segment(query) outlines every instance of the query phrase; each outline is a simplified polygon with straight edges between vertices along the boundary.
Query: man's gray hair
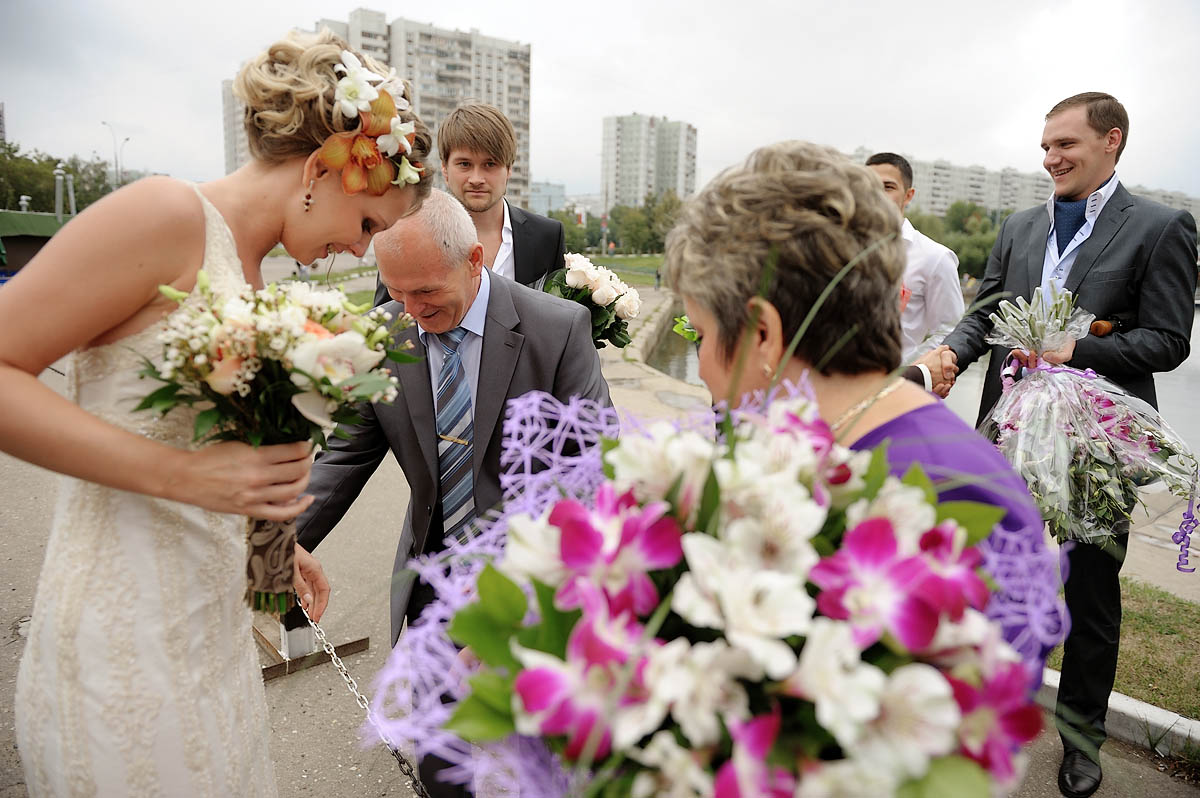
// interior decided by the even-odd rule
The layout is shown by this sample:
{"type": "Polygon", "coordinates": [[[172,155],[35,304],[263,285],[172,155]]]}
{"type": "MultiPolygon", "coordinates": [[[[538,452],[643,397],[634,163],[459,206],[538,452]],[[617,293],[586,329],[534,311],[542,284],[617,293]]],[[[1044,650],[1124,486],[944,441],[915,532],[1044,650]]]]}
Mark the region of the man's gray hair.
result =
{"type": "Polygon", "coordinates": [[[434,189],[424,201],[419,209],[410,219],[420,222],[430,234],[441,251],[445,265],[455,267],[465,264],[471,251],[478,242],[478,235],[472,219],[461,203],[450,194],[442,190],[434,189]]]}

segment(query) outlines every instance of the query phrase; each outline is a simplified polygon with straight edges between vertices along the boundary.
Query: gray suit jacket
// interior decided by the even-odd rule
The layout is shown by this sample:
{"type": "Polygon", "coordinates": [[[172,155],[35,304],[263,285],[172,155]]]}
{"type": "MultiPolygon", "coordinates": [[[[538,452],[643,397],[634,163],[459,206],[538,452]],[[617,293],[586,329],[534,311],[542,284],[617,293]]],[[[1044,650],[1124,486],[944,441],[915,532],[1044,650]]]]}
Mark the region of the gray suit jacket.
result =
{"type": "MultiPolygon", "coordinates": [[[[1070,366],[1093,369],[1155,406],[1156,400],[1152,373],[1173,370],[1188,357],[1197,274],[1196,222],[1190,215],[1131,194],[1119,184],[1098,218],[1090,236],[1081,247],[1064,286],[1075,294],[1077,304],[1102,320],[1122,319],[1124,329],[1104,337],[1088,336],[1078,341],[1070,366]]],[[[1050,220],[1044,204],[1010,215],[1002,224],[976,298],[981,307],[965,317],[944,341],[957,355],[960,369],[964,369],[990,349],[984,339],[993,326],[988,317],[1001,298],[1031,297],[1034,288],[1040,285],[1050,220]]],[[[1008,350],[997,345],[992,351],[977,423],[981,423],[1001,394],[1000,372],[1008,350]]]]}
{"type": "MultiPolygon", "coordinates": [[[[316,458],[308,491],[317,498],[298,520],[299,543],[311,552],[341,519],[390,449],[409,482],[410,498],[396,553],[391,596],[392,642],[397,640],[413,586],[413,573],[404,571],[407,561],[440,541],[441,529],[434,399],[425,354],[415,325],[399,335],[397,341],[411,340],[421,362],[389,366],[401,385],[395,404],[372,404],[362,407],[363,424],[347,427],[351,440],[330,437],[330,448],[316,458]]],[[[503,412],[506,401],[534,390],[547,391],[563,402],[575,395],[610,404],[608,389],[592,339],[590,315],[582,306],[538,292],[493,274],[482,346],[477,401],[474,411],[473,490],[475,505],[480,514],[497,504],[502,496],[499,480],[503,412]]],[[[391,302],[388,309],[399,313],[399,303],[391,302]]]]}

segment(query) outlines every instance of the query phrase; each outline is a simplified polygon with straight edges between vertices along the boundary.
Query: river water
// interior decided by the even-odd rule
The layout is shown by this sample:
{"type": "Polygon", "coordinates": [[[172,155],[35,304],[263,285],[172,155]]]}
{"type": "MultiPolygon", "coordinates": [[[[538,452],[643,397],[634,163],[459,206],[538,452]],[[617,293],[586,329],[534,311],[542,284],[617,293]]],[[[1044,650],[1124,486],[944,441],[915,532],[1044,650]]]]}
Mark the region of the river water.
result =
{"type": "MultiPolygon", "coordinates": [[[[1174,371],[1156,374],[1155,379],[1159,408],[1164,418],[1189,445],[1194,452],[1200,453],[1200,321],[1194,321],[1192,328],[1190,357],[1174,371]]],[[[694,345],[677,335],[667,334],[649,358],[649,365],[674,377],[696,385],[703,385],[698,374],[698,360],[694,345]]],[[[970,423],[974,423],[985,365],[981,362],[974,365],[963,375],[951,394],[948,404],[970,423]]]]}

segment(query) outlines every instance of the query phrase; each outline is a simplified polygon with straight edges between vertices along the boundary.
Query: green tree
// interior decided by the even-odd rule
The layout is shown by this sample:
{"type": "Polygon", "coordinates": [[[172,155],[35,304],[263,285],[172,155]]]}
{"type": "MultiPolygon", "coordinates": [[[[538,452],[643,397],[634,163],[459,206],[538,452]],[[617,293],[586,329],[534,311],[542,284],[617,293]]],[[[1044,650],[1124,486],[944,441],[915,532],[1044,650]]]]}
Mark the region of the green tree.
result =
{"type": "Polygon", "coordinates": [[[609,212],[610,241],[615,241],[624,252],[642,252],[647,250],[650,242],[651,232],[647,217],[644,209],[628,206],[614,206],[609,212]]]}
{"type": "Polygon", "coordinates": [[[941,242],[945,235],[946,230],[942,219],[934,214],[922,212],[918,209],[911,209],[906,215],[913,227],[920,232],[933,240],[941,242]]]}
{"type": "Polygon", "coordinates": [[[582,253],[587,243],[586,228],[578,224],[575,214],[564,210],[558,210],[549,212],[549,218],[558,220],[563,224],[565,236],[565,247],[567,252],[582,253]]]}
{"type": "Polygon", "coordinates": [[[651,233],[649,248],[652,252],[662,252],[665,248],[665,238],[675,224],[682,208],[682,203],[673,190],[669,190],[660,197],[647,197],[645,210],[651,233]]]}
{"type": "MultiPolygon", "coordinates": [[[[108,180],[108,163],[97,158],[83,160],[77,156],[61,159],[35,150],[25,154],[14,142],[0,142],[0,207],[10,210],[18,209],[20,195],[30,195],[30,211],[53,212],[55,195],[54,170],[59,161],[64,162],[64,170],[73,176],[77,210],[82,210],[111,190],[108,180]]],[[[64,186],[64,213],[69,211],[64,186]]]]}
{"type": "Polygon", "coordinates": [[[991,218],[987,210],[977,204],[959,200],[949,206],[944,217],[945,228],[948,232],[979,233],[985,233],[990,231],[992,224],[991,218]]]}
{"type": "Polygon", "coordinates": [[[589,214],[587,219],[586,230],[586,244],[588,248],[596,248],[601,245],[603,237],[600,218],[589,214]]]}

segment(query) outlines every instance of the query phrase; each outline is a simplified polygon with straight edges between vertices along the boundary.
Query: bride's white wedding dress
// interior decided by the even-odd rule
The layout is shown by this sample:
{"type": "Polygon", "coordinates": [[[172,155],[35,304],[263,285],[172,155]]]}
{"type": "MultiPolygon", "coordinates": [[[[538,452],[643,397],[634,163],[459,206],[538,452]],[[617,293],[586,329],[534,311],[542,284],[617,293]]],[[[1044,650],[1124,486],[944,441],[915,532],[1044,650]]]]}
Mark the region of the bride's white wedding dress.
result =
{"type": "MultiPolygon", "coordinates": [[[[16,734],[30,796],[276,796],[264,690],[251,635],[251,614],[244,601],[246,548],[244,519],[63,477],[16,688],[16,734]]],[[[158,384],[137,378],[143,355],[160,364],[162,357],[158,324],[121,340],[73,353],[67,375],[68,396],[84,409],[117,426],[180,448],[190,446],[194,416],[183,407],[165,416],[132,410],[158,384]]],[[[217,289],[246,285],[232,236],[219,212],[201,195],[206,223],[204,266],[217,289]]]]}

